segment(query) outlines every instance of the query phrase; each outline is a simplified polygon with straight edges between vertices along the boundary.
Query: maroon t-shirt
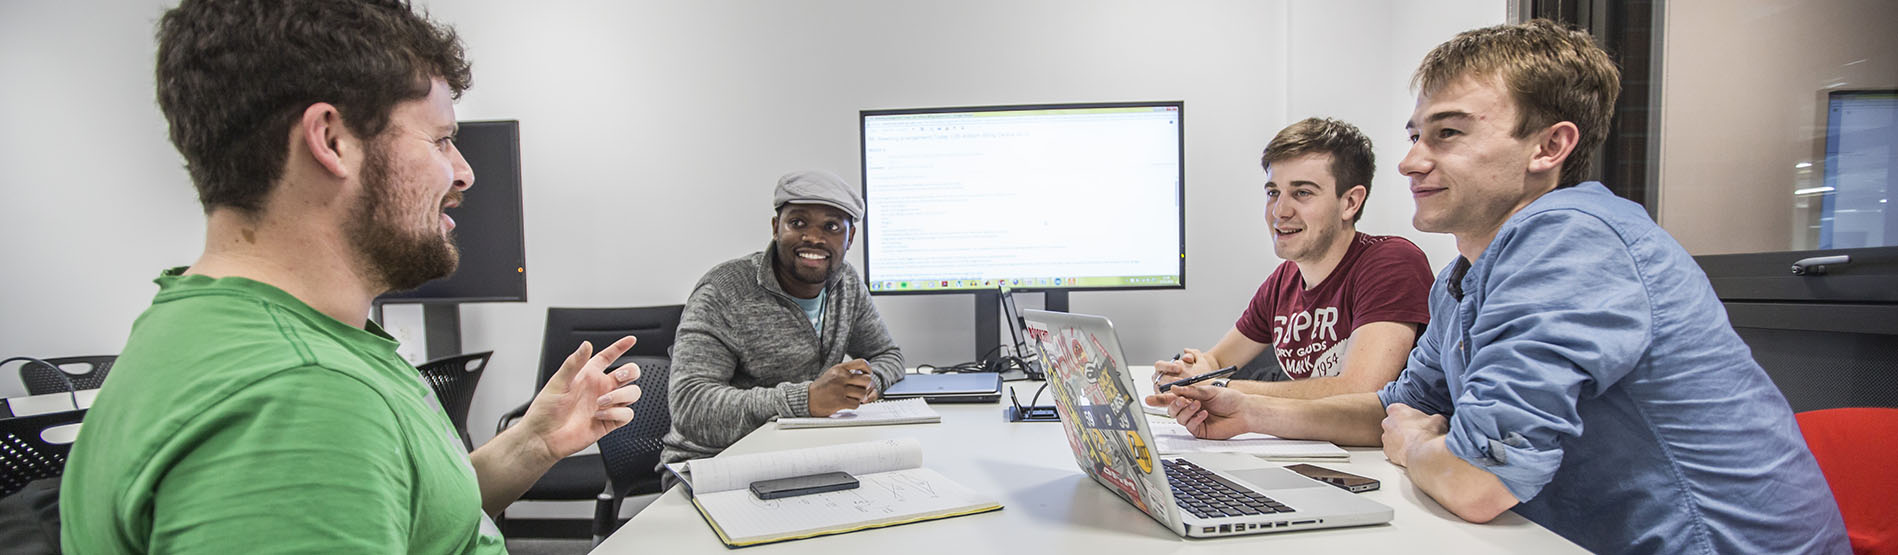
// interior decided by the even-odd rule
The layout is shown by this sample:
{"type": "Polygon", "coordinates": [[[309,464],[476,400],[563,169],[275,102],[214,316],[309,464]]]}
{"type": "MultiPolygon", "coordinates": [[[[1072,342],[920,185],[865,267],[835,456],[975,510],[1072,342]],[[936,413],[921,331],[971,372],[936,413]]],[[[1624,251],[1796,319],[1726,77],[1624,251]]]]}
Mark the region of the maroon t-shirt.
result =
{"type": "Polygon", "coordinates": [[[1384,321],[1424,324],[1429,323],[1428,292],[1433,280],[1425,255],[1412,243],[1401,237],[1357,233],[1341,262],[1327,278],[1308,291],[1295,263],[1286,260],[1261,286],[1235,325],[1239,331],[1251,340],[1272,345],[1283,370],[1292,379],[1341,375],[1350,336],[1359,325],[1384,321]]]}

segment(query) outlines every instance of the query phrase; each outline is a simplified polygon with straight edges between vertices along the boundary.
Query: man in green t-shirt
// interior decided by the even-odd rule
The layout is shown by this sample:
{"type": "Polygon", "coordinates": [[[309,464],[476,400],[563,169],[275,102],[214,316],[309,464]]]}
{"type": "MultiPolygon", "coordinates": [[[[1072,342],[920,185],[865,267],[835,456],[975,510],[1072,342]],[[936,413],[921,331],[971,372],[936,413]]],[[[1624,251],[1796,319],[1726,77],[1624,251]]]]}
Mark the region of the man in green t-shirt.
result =
{"type": "Polygon", "coordinates": [[[206,212],[205,252],[194,264],[162,273],[154,303],[138,320],[70,455],[61,495],[62,541],[66,553],[206,552],[445,553],[504,552],[504,544],[489,515],[504,509],[556,462],[631,420],[637,367],[606,368],[634,342],[626,337],[594,354],[588,344],[575,351],[534,400],[521,422],[469,454],[419,373],[395,354],[396,341],[367,318],[374,297],[450,274],[459,256],[449,235],[455,223],[442,212],[458,204],[475,177],[452,141],[456,126],[453,101],[471,80],[456,33],[416,15],[403,0],[186,0],[158,22],[157,98],[206,212]]]}

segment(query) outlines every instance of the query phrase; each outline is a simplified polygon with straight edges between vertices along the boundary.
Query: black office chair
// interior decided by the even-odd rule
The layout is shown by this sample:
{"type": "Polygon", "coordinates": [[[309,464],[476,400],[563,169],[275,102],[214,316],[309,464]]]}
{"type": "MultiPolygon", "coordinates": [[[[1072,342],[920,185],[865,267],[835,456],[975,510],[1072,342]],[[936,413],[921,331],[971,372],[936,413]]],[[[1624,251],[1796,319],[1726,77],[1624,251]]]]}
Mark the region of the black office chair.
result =
{"type": "MultiPolygon", "coordinates": [[[[641,376],[634,383],[642,389],[641,398],[630,406],[636,414],[632,422],[604,436],[598,443],[607,475],[611,483],[610,491],[599,495],[608,503],[595,508],[606,510],[595,514],[595,529],[609,534],[620,526],[618,516],[624,497],[662,492],[661,471],[658,467],[662,448],[661,440],[670,428],[670,415],[668,406],[670,361],[667,357],[629,356],[620,359],[615,366],[631,361],[641,368],[641,376]]],[[[596,544],[604,538],[596,536],[596,544]]]]}
{"type": "Polygon", "coordinates": [[[449,356],[429,361],[417,366],[421,375],[434,391],[439,401],[468,449],[472,451],[473,447],[466,422],[476,387],[494,351],[449,356]]]}
{"type": "Polygon", "coordinates": [[[56,427],[80,423],[87,410],[76,410],[0,419],[0,498],[12,495],[34,480],[59,477],[62,473],[72,443],[52,443],[42,437],[43,432],[56,427]]]}
{"type": "MultiPolygon", "coordinates": [[[[565,359],[583,341],[590,341],[596,351],[627,335],[637,337],[637,344],[622,356],[668,357],[668,351],[675,340],[684,305],[664,306],[624,308],[549,308],[542,352],[542,363],[534,389],[535,395],[543,388],[565,359]]],[[[600,456],[590,454],[568,457],[559,461],[519,499],[526,500],[596,500],[596,514],[610,510],[609,480],[600,456]]],[[[529,404],[524,404],[502,415],[496,427],[497,434],[523,416],[529,404]]],[[[596,520],[594,534],[596,538],[604,537],[605,533],[596,520]]],[[[510,537],[523,534],[509,532],[510,537]]]]}
{"type": "Polygon", "coordinates": [[[96,389],[101,387],[112,365],[116,359],[116,355],[100,355],[51,358],[41,359],[48,364],[29,362],[20,367],[20,378],[31,395],[54,393],[62,393],[74,390],[96,389]]]}
{"type": "Polygon", "coordinates": [[[82,409],[29,416],[0,419],[0,546],[0,551],[23,554],[59,554],[59,485],[71,443],[47,441],[42,434],[49,429],[80,423],[86,411],[82,409]]]}

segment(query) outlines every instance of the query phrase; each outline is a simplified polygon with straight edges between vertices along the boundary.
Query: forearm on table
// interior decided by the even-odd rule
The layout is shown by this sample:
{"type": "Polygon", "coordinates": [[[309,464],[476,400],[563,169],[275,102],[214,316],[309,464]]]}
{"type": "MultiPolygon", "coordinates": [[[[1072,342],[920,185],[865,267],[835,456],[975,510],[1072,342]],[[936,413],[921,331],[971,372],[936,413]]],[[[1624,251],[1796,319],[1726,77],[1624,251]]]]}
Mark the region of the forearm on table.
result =
{"type": "Polygon", "coordinates": [[[1407,471],[1411,481],[1433,499],[1466,521],[1481,523],[1488,522],[1516,505],[1517,501],[1496,475],[1475,466],[1449,452],[1444,435],[1440,435],[1408,447],[1407,471]]]}
{"type": "Polygon", "coordinates": [[[1382,427],[1381,422],[1385,414],[1383,407],[1375,393],[1357,393],[1312,400],[1261,396],[1250,398],[1250,426],[1254,431],[1291,439],[1316,439],[1349,446],[1381,446],[1382,427]]]}
{"type": "Polygon", "coordinates": [[[1378,386],[1367,386],[1341,376],[1312,378],[1292,381],[1268,382],[1244,380],[1230,382],[1228,386],[1246,393],[1296,399],[1317,399],[1350,393],[1375,392],[1378,386]]]}

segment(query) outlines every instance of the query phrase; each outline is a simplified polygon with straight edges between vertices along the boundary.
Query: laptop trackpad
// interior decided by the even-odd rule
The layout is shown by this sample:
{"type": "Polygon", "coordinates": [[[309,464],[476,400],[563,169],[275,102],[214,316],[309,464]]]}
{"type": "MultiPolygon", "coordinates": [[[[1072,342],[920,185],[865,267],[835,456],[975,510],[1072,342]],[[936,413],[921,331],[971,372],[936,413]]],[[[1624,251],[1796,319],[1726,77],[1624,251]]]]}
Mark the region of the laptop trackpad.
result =
{"type": "Polygon", "coordinates": [[[1259,468],[1242,470],[1225,470],[1226,473],[1254,485],[1263,490],[1302,488],[1309,487],[1331,487],[1283,468],[1259,468]]]}

